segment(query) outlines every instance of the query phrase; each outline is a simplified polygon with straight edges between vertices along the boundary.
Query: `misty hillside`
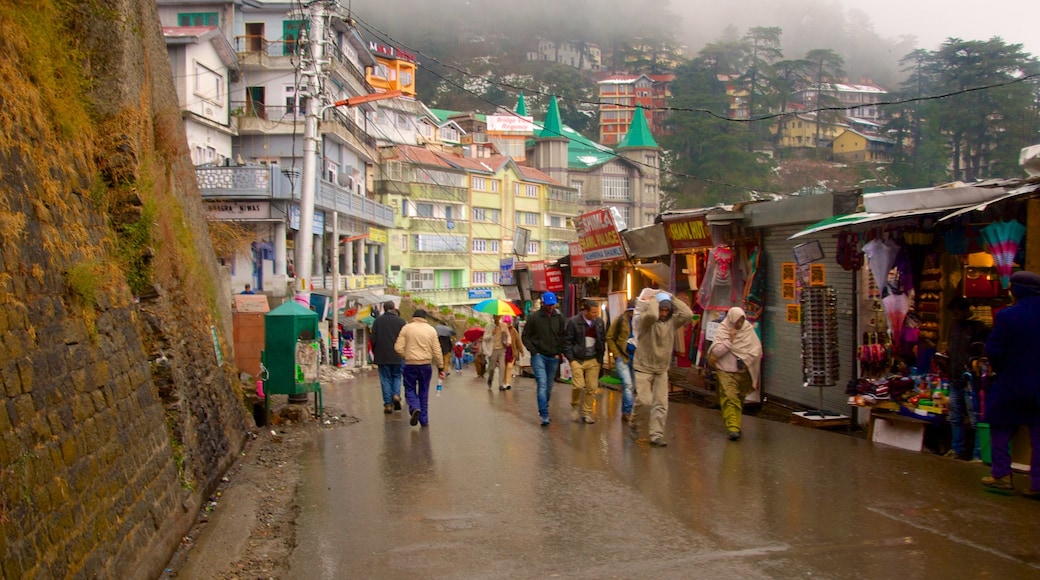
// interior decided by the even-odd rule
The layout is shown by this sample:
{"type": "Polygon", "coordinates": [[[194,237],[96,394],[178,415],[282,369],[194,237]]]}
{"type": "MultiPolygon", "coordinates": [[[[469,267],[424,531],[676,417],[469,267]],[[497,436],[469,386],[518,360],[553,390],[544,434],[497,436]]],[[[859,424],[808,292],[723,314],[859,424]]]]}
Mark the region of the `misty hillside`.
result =
{"type": "MultiPolygon", "coordinates": [[[[435,59],[461,65],[477,46],[490,39],[502,39],[493,53],[505,59],[523,60],[526,52],[533,49],[536,38],[594,42],[604,51],[604,67],[610,69],[610,50],[617,42],[641,37],[682,47],[689,58],[709,43],[737,40],[753,26],[777,26],[783,30],[784,58],[799,58],[812,49],[829,48],[843,56],[850,81],[870,81],[885,86],[896,86],[901,78],[898,61],[916,47],[913,37],[885,38],[877,33],[867,15],[829,0],[754,0],[738,3],[715,3],[702,0],[676,3],[660,2],[650,11],[644,4],[614,0],[560,0],[552,2],[492,3],[469,0],[444,0],[435,4],[413,0],[354,0],[350,10],[371,30],[368,35],[388,38],[435,59]]],[[[420,58],[426,67],[431,59],[420,58]]]]}

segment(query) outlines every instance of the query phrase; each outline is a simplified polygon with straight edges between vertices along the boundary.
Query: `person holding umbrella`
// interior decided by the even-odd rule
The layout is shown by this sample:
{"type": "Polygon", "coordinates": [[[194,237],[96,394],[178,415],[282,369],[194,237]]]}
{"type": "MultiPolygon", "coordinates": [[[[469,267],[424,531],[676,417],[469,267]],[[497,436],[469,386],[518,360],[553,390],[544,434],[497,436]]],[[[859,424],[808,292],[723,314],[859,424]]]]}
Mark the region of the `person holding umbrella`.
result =
{"type": "MultiPolygon", "coordinates": [[[[504,358],[505,348],[509,339],[507,327],[501,321],[501,316],[496,314],[492,318],[492,322],[485,327],[482,349],[488,358],[485,370],[487,377],[487,389],[491,390],[496,368],[505,371],[504,358]]],[[[504,391],[504,372],[499,372],[499,389],[504,391]]]]}
{"type": "Polygon", "coordinates": [[[541,298],[542,303],[540,309],[530,314],[523,330],[522,341],[531,355],[531,367],[536,379],[538,408],[542,427],[550,425],[549,407],[552,385],[561,360],[563,345],[562,339],[565,322],[564,317],[556,311],[558,300],[554,292],[544,292],[541,298]]]}
{"type": "Polygon", "coordinates": [[[403,373],[404,389],[411,417],[410,425],[414,426],[420,424],[425,428],[428,424],[428,409],[429,389],[433,365],[438,366],[438,379],[444,379],[443,358],[436,330],[426,320],[427,312],[421,308],[414,312],[412,320],[401,331],[394,346],[395,350],[405,361],[403,373]]]}

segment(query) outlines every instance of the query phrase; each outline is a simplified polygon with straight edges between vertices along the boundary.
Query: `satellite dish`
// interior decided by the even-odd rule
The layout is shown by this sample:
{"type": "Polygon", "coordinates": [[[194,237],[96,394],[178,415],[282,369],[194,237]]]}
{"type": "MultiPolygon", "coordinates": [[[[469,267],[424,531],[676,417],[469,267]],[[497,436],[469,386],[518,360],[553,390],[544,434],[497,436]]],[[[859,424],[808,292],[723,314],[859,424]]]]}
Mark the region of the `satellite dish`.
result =
{"type": "Polygon", "coordinates": [[[455,228],[455,224],[453,220],[448,220],[446,224],[446,226],[448,230],[452,230],[455,228]]]}

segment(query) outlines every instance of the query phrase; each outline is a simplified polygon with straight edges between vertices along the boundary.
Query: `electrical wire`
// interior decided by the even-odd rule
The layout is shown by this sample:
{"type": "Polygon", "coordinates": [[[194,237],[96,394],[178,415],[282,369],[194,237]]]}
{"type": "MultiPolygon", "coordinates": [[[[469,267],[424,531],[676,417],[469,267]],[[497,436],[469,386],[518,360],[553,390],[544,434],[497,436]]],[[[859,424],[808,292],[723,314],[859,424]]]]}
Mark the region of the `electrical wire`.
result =
{"type": "MultiPolygon", "coordinates": [[[[661,107],[641,107],[647,111],[703,113],[721,120],[743,124],[815,112],[848,111],[868,106],[887,106],[943,99],[970,93],[1000,88],[1040,78],[1040,73],[1033,73],[1006,81],[962,89],[941,94],[855,105],[812,108],[798,111],[788,111],[757,116],[745,119],[727,117],[705,108],[661,107]]],[[[490,81],[456,66],[452,65],[394,39],[386,33],[355,16],[355,20],[371,33],[381,35],[389,41],[404,47],[411,51],[444,67],[472,78],[479,78],[489,84],[524,92],[548,97],[557,96],[557,100],[564,100],[579,104],[601,106],[605,105],[618,106],[614,103],[571,98],[566,98],[529,87],[524,87],[501,81],[490,81]]],[[[443,79],[429,68],[424,69],[443,79]]]]}

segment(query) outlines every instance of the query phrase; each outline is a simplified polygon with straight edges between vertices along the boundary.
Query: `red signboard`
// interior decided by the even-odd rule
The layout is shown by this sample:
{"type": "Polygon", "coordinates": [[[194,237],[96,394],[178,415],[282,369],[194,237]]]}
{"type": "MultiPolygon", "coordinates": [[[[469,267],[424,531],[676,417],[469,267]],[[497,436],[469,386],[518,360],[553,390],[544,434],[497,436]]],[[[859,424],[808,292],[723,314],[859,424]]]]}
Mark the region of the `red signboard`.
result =
{"type": "Polygon", "coordinates": [[[546,280],[546,266],[544,261],[536,261],[534,262],[529,262],[528,266],[532,279],[532,287],[534,291],[541,292],[548,291],[546,280]]]}
{"type": "Polygon", "coordinates": [[[548,291],[557,292],[562,292],[564,288],[563,279],[563,274],[561,269],[557,267],[550,267],[545,270],[546,287],[548,291]]]}
{"type": "Polygon", "coordinates": [[[579,215],[576,223],[580,243],[586,262],[590,264],[600,262],[626,258],[623,244],[610,211],[605,208],[579,215]]]}
{"type": "Polygon", "coordinates": [[[686,250],[700,248],[709,248],[713,246],[708,225],[704,216],[695,216],[673,220],[666,220],[664,224],[666,235],[672,250],[686,250]]]}
{"type": "Polygon", "coordinates": [[[569,242],[569,248],[571,271],[572,277],[598,277],[600,274],[600,267],[593,265],[588,265],[583,254],[580,242],[569,242]]]}

